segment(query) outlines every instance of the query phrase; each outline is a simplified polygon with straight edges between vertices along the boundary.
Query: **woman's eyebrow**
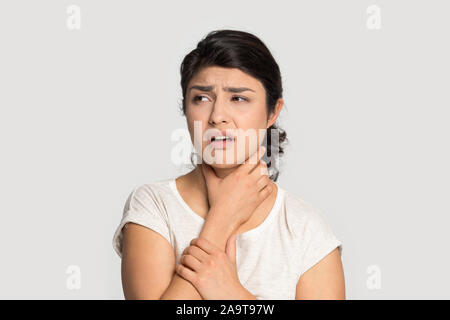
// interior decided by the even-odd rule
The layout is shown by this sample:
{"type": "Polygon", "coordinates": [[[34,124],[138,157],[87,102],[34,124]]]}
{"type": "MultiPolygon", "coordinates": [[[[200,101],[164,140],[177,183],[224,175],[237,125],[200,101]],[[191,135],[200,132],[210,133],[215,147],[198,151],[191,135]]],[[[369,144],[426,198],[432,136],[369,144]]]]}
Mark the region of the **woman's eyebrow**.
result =
{"type": "MultiPolygon", "coordinates": [[[[245,87],[223,87],[223,90],[226,91],[234,93],[240,93],[246,91],[250,91],[255,92],[253,89],[245,87]]],[[[188,90],[188,92],[193,89],[197,89],[201,91],[207,92],[211,92],[213,90],[214,86],[210,86],[192,85],[188,90]]]]}

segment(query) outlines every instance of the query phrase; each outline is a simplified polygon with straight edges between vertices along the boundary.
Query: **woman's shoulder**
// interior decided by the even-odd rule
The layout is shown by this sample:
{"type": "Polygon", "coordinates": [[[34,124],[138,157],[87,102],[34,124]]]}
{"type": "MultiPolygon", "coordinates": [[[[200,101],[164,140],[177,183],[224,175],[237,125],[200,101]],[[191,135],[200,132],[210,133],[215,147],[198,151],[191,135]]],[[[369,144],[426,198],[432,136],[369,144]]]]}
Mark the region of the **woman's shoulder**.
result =
{"type": "Polygon", "coordinates": [[[338,246],[341,253],[342,253],[342,245],[336,236],[330,223],[328,218],[317,205],[315,206],[310,202],[291,192],[285,192],[286,194],[285,204],[286,220],[289,225],[289,229],[294,231],[295,237],[299,239],[301,245],[311,246],[317,249],[325,248],[324,250],[338,246]]]}
{"type": "Polygon", "coordinates": [[[133,187],[129,193],[125,206],[127,208],[134,203],[139,202],[143,205],[162,204],[166,200],[167,196],[171,194],[172,183],[174,182],[174,178],[168,178],[145,183],[138,184],[133,187]]]}
{"type": "Polygon", "coordinates": [[[165,192],[169,192],[171,188],[171,184],[174,182],[174,178],[168,178],[166,179],[162,179],[144,183],[138,184],[134,186],[133,191],[135,193],[143,193],[150,192],[159,194],[163,195],[165,192]]]}
{"type": "Polygon", "coordinates": [[[289,213],[293,214],[297,217],[304,217],[312,214],[317,213],[317,209],[313,206],[311,202],[308,201],[297,193],[285,190],[284,189],[285,199],[285,207],[289,213]]]}
{"type": "Polygon", "coordinates": [[[320,208],[296,193],[287,191],[285,191],[284,211],[288,222],[293,225],[295,230],[305,230],[306,228],[316,230],[320,228],[328,227],[326,219],[320,208]]]}

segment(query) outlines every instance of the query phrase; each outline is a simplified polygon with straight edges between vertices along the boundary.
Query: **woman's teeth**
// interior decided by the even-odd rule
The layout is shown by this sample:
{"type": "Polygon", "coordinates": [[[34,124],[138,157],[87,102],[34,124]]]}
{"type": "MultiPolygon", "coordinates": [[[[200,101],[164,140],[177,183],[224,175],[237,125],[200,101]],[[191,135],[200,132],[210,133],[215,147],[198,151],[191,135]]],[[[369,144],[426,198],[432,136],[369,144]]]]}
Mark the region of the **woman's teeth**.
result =
{"type": "Polygon", "coordinates": [[[231,141],[232,139],[231,137],[227,136],[215,136],[217,137],[213,137],[212,140],[213,141],[222,140],[220,141],[227,140],[231,141]]]}

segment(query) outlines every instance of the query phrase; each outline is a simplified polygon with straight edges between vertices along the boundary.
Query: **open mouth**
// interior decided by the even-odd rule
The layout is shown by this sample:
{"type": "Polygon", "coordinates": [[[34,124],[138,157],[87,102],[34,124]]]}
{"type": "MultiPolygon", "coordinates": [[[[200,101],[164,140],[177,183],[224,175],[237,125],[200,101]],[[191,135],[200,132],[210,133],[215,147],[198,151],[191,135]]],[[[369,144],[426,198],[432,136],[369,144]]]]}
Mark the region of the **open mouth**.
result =
{"type": "Polygon", "coordinates": [[[234,137],[228,136],[215,136],[211,137],[211,142],[217,141],[221,142],[220,141],[224,142],[222,141],[233,141],[234,139],[234,137]]]}
{"type": "Polygon", "coordinates": [[[234,143],[235,137],[226,135],[217,135],[211,137],[210,142],[211,147],[215,148],[216,149],[226,149],[234,143]]]}

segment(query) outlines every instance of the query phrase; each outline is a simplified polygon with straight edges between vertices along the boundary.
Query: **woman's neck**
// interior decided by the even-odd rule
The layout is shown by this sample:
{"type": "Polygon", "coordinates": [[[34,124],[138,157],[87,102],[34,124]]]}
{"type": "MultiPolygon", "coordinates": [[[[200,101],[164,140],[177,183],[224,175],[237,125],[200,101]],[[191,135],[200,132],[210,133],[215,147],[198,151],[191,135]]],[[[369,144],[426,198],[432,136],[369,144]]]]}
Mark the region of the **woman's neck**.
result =
{"type": "MultiPolygon", "coordinates": [[[[180,183],[181,191],[183,197],[190,207],[202,217],[206,219],[210,206],[208,199],[208,191],[201,165],[200,163],[196,168],[187,174],[177,179],[180,183]]],[[[268,198],[264,200],[254,212],[249,220],[239,227],[238,233],[244,232],[258,226],[267,216],[273,206],[277,196],[278,190],[277,186],[274,182],[270,181],[270,183],[275,189],[268,198]]],[[[218,177],[224,178],[239,167],[228,169],[213,169],[218,177]]]]}
{"type": "MultiPolygon", "coordinates": [[[[204,203],[207,203],[209,207],[208,192],[206,182],[201,165],[202,164],[197,164],[196,168],[186,176],[190,176],[190,183],[189,183],[192,187],[196,188],[201,195],[204,200],[204,203]]],[[[235,170],[239,168],[239,166],[235,166],[237,167],[224,169],[212,168],[214,171],[217,177],[223,179],[235,170]]],[[[271,187],[276,187],[275,182],[274,184],[271,180],[269,184],[273,186],[271,187]]],[[[270,199],[265,199],[268,200],[270,203],[270,199]]]]}
{"type": "MultiPolygon", "coordinates": [[[[206,200],[208,199],[208,192],[206,182],[201,165],[202,164],[197,164],[196,168],[188,174],[191,176],[192,185],[193,184],[197,190],[201,192],[206,200]]],[[[217,177],[223,179],[239,167],[238,165],[237,167],[231,168],[222,169],[216,168],[212,168],[215,173],[217,177]]]]}

